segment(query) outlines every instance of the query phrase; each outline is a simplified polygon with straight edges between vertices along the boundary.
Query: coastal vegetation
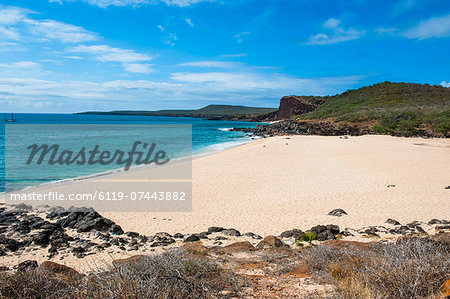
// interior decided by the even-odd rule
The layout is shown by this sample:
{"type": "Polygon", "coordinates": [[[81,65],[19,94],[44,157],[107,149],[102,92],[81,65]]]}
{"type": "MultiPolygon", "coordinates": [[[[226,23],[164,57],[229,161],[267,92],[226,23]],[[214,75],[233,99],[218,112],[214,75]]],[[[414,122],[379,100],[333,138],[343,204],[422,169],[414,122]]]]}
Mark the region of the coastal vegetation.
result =
{"type": "MultiPolygon", "coordinates": [[[[419,128],[425,129],[429,128],[436,132],[445,134],[450,132],[450,88],[437,85],[406,83],[397,83],[385,82],[364,87],[354,90],[349,90],[341,94],[323,97],[323,103],[311,112],[292,116],[296,120],[331,120],[336,123],[370,123],[374,131],[383,134],[399,133],[407,135],[412,134],[419,128]]],[[[318,97],[314,97],[314,101],[318,101],[318,97]]]]}
{"type": "Polygon", "coordinates": [[[432,298],[441,293],[449,276],[450,261],[448,256],[449,244],[444,242],[434,242],[427,238],[407,237],[392,243],[383,244],[379,243],[366,243],[371,246],[363,246],[359,244],[339,247],[325,246],[313,246],[303,251],[303,258],[311,271],[325,282],[331,282],[336,287],[339,294],[338,298],[432,298]]]}
{"type": "Polygon", "coordinates": [[[276,108],[249,107],[240,105],[209,105],[199,109],[181,110],[169,110],[147,111],[133,111],[125,110],[104,112],[98,111],[94,111],[79,113],[79,114],[102,115],[122,115],[145,116],[155,116],[178,117],[214,118],[239,119],[254,116],[264,115],[277,110],[276,108]]]}
{"type": "Polygon", "coordinates": [[[142,256],[136,259],[122,260],[117,260],[116,263],[104,269],[94,269],[93,273],[88,276],[80,275],[72,268],[54,263],[48,262],[35,269],[24,269],[12,274],[0,274],[0,298],[7,298],[212,298],[217,296],[222,290],[227,289],[234,291],[238,291],[244,281],[240,277],[229,271],[222,269],[213,261],[197,257],[189,256],[183,249],[174,249],[161,254],[149,256],[142,256]]]}

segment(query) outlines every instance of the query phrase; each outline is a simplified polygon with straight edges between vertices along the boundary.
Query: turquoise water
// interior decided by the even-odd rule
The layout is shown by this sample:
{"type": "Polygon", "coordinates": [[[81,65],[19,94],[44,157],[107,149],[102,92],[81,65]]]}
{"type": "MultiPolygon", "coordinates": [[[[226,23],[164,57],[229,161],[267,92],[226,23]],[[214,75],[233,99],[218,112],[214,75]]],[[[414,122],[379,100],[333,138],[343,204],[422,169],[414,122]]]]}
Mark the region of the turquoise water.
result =
{"type": "MultiPolygon", "coordinates": [[[[7,124],[8,128],[6,139],[8,143],[7,149],[11,148],[11,136],[18,135],[10,132],[16,130],[23,141],[14,139],[14,145],[33,143],[41,139],[53,139],[57,142],[72,145],[81,144],[89,146],[89,144],[113,145],[124,143],[135,135],[135,139],[150,137],[147,124],[157,125],[163,128],[170,127],[159,131],[161,136],[157,136],[158,144],[177,149],[177,143],[181,144],[178,148],[186,148],[186,142],[189,142],[189,150],[171,152],[177,158],[183,156],[217,150],[247,142],[250,140],[244,133],[227,131],[233,127],[254,127],[258,123],[222,121],[211,121],[195,118],[165,117],[134,116],[96,115],[46,114],[13,114],[17,122],[13,124],[7,124]],[[182,129],[176,130],[165,124],[178,125],[182,129]],[[45,128],[50,128],[47,134],[45,128]],[[188,135],[185,128],[189,128],[188,135]],[[192,152],[191,149],[191,141],[192,137],[192,152]],[[76,124],[81,126],[71,126],[76,124]],[[100,126],[90,126],[95,124],[100,126]]],[[[0,114],[0,192],[15,190],[48,182],[90,175],[112,169],[118,169],[117,165],[64,167],[58,168],[56,172],[54,167],[39,167],[39,173],[33,173],[33,168],[28,166],[20,168],[19,163],[13,163],[15,158],[24,159],[10,149],[5,156],[5,125],[4,118],[11,115],[0,114]],[[7,175],[5,177],[5,159],[7,159],[6,168],[7,175]]]]}

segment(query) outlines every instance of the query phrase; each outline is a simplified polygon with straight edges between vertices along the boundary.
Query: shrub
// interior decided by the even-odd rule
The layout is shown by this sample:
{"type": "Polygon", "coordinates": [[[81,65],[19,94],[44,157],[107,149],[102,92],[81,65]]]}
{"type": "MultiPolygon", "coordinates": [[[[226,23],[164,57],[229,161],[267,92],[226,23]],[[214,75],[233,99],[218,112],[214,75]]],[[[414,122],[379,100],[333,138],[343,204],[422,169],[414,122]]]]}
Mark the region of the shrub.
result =
{"type": "Polygon", "coordinates": [[[370,249],[365,250],[348,248],[333,248],[326,246],[315,246],[303,252],[305,261],[313,272],[326,281],[332,281],[344,298],[408,298],[427,297],[439,294],[439,287],[450,278],[450,262],[449,245],[435,242],[422,238],[405,238],[396,243],[382,244],[373,245],[370,249]]]}
{"type": "Polygon", "coordinates": [[[386,126],[382,125],[374,125],[372,129],[376,132],[380,134],[389,134],[394,131],[390,128],[386,126]]]}
{"type": "Polygon", "coordinates": [[[238,276],[222,269],[215,263],[206,259],[189,257],[182,249],[175,249],[159,255],[146,256],[136,260],[97,271],[93,274],[78,280],[69,279],[49,273],[45,273],[34,270],[0,276],[0,298],[6,298],[207,298],[214,297],[226,288],[237,292],[243,280],[238,276]]]}
{"type": "Polygon", "coordinates": [[[396,131],[406,135],[411,134],[413,134],[416,130],[418,123],[416,120],[402,120],[398,122],[396,131]]]}
{"type": "Polygon", "coordinates": [[[305,232],[303,235],[302,235],[300,239],[305,242],[309,242],[311,244],[314,239],[315,241],[316,236],[314,232],[310,231],[305,232]]]}

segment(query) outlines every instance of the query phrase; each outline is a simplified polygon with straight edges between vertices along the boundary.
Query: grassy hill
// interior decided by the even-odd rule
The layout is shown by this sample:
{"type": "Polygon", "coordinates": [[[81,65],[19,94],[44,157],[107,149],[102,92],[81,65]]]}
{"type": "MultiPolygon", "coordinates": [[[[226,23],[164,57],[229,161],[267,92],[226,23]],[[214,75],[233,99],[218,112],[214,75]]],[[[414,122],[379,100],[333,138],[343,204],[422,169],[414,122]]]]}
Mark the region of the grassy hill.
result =
{"type": "Polygon", "coordinates": [[[200,117],[204,118],[225,117],[238,117],[246,115],[263,115],[278,110],[275,108],[266,108],[252,107],[228,105],[209,105],[200,109],[186,110],[169,110],[147,111],[118,111],[102,112],[94,111],[79,113],[82,114],[109,115],[125,115],[148,116],[160,116],[183,117],[200,117]]]}
{"type": "MultiPolygon", "coordinates": [[[[435,85],[406,83],[396,83],[386,82],[360,88],[356,90],[350,90],[338,95],[323,97],[321,98],[326,101],[313,111],[293,118],[308,120],[321,119],[331,119],[336,122],[347,122],[356,123],[360,122],[371,123],[373,129],[379,133],[386,134],[394,132],[405,133],[412,133],[419,128],[428,128],[438,132],[446,134],[450,131],[450,88],[435,85]]],[[[313,97],[316,102],[319,97],[313,97]]]]}

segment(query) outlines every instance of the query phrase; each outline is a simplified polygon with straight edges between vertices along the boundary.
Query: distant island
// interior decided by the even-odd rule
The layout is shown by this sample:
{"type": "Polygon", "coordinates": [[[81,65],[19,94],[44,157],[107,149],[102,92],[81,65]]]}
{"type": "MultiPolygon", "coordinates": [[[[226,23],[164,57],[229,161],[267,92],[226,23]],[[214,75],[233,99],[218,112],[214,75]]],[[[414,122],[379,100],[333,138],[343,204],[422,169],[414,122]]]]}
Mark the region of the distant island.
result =
{"type": "Polygon", "coordinates": [[[154,116],[177,117],[187,117],[202,118],[214,120],[237,120],[256,121],[266,115],[277,111],[277,108],[270,108],[250,107],[239,105],[209,105],[200,109],[182,110],[168,110],[146,111],[135,111],[125,110],[104,112],[96,111],[92,111],[77,113],[75,114],[102,115],[121,115],[144,116],[154,116]]]}
{"type": "Polygon", "coordinates": [[[169,116],[174,117],[193,117],[214,120],[231,120],[265,122],[283,120],[284,122],[263,127],[257,126],[256,133],[264,134],[296,134],[337,135],[388,134],[398,136],[450,137],[450,89],[439,85],[408,83],[395,83],[387,82],[372,85],[330,96],[300,96],[292,95],[281,98],[279,108],[266,108],[226,105],[209,105],[201,109],[183,110],[137,111],[84,112],[79,114],[111,115],[169,116]]]}

